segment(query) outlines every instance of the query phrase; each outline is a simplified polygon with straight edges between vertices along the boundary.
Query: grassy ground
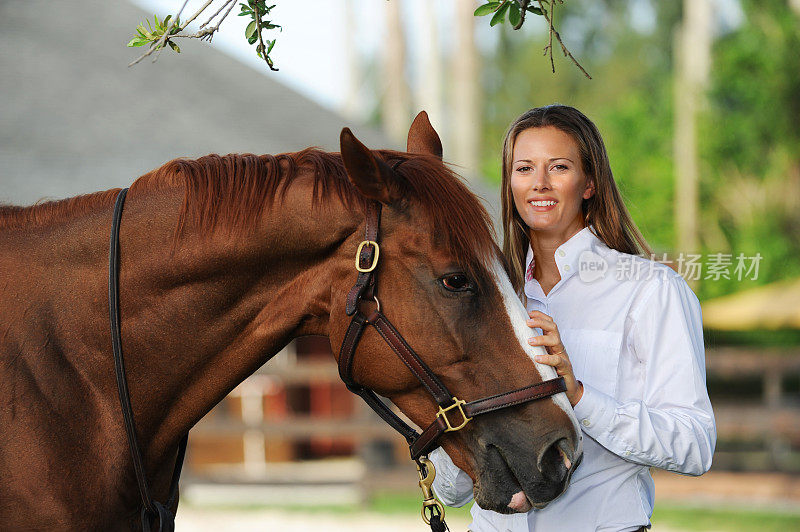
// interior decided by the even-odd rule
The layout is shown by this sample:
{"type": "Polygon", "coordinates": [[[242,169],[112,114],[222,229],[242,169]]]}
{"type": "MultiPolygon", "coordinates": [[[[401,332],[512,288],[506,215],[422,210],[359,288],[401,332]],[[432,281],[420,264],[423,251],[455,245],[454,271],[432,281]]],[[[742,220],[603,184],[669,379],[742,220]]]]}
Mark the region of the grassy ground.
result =
{"type": "Polygon", "coordinates": [[[800,531],[800,511],[791,512],[786,510],[748,510],[739,508],[717,507],[719,508],[698,507],[670,504],[657,504],[652,519],[655,531],[660,524],[672,528],[690,531],[739,532],[777,532],[800,531]]]}
{"type": "MultiPolygon", "coordinates": [[[[736,507],[692,506],[673,503],[658,503],[652,519],[654,532],[666,529],[678,532],[773,532],[800,531],[800,510],[749,510],[736,507]]],[[[373,497],[372,501],[364,506],[350,505],[317,506],[307,505],[291,508],[281,505],[280,510],[289,510],[297,514],[331,514],[345,516],[361,512],[368,512],[384,515],[411,516],[419,514],[422,502],[418,494],[413,492],[376,492],[373,497]]],[[[446,508],[446,516],[449,521],[470,522],[469,505],[462,508],[446,508]]],[[[261,506],[250,507],[237,506],[236,511],[257,511],[265,507],[261,506]]]]}
{"type": "MultiPolygon", "coordinates": [[[[786,510],[752,510],[724,507],[720,508],[704,507],[693,507],[682,504],[657,504],[652,520],[656,532],[660,526],[672,529],[689,531],[726,532],[773,532],[800,531],[800,509],[793,512],[786,510]]],[[[405,513],[419,511],[420,503],[417,494],[395,493],[377,493],[370,506],[370,510],[381,513],[405,513]]],[[[469,505],[463,508],[446,508],[446,516],[460,515],[469,520],[469,505]]]]}

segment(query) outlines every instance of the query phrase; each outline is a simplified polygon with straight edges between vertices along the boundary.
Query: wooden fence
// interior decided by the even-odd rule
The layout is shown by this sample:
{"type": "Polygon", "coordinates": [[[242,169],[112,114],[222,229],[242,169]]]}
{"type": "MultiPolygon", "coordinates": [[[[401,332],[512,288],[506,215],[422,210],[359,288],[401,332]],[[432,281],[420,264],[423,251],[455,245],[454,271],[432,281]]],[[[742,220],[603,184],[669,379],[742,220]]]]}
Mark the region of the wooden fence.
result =
{"type": "MultiPolygon", "coordinates": [[[[408,457],[404,441],[340,383],[337,368],[326,339],[316,339],[309,345],[293,344],[242,384],[191,431],[187,470],[191,479],[211,478],[223,471],[223,478],[234,479],[238,476],[269,481],[271,469],[278,464],[312,458],[357,456],[376,465],[387,465],[395,458],[402,463],[408,457]]],[[[800,349],[724,347],[708,349],[706,357],[708,380],[718,428],[718,451],[715,461],[715,469],[763,469],[800,471],[800,349]]]]}

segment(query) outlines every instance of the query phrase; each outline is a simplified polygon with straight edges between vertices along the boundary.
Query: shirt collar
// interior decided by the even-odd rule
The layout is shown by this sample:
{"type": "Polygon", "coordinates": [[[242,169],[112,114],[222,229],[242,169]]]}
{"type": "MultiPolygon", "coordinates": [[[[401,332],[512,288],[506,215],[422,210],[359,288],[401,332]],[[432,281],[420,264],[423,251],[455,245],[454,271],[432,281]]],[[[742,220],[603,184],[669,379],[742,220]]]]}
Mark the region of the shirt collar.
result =
{"type": "MultiPolygon", "coordinates": [[[[580,256],[582,252],[588,250],[595,251],[599,247],[605,247],[602,241],[593,233],[594,227],[590,225],[585,227],[576,233],[565,242],[560,245],[555,251],[555,259],[562,281],[578,272],[580,256]]],[[[535,264],[532,247],[529,243],[526,259],[526,268],[525,283],[526,285],[534,280],[533,275],[533,271],[535,264]]]]}

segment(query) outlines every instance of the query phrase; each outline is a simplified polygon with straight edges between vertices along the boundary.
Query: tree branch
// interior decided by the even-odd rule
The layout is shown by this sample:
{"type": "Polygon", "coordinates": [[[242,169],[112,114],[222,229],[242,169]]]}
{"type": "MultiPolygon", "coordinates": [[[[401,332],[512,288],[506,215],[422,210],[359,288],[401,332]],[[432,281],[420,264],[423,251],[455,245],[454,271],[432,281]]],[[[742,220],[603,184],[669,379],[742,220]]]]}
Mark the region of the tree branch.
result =
{"type": "Polygon", "coordinates": [[[519,30],[525,22],[526,11],[528,6],[529,6],[530,0],[516,0],[520,7],[520,21],[515,25],[513,27],[514,30],[519,30]]]}
{"type": "Polygon", "coordinates": [[[274,71],[278,71],[280,69],[275,68],[271,60],[269,59],[267,51],[263,41],[262,36],[261,21],[260,23],[261,16],[258,10],[257,3],[254,4],[254,7],[257,33],[258,37],[259,44],[257,50],[260,50],[261,56],[265,61],[270,70],[274,71]]]}
{"type": "MultiPolygon", "coordinates": [[[[185,23],[180,26],[175,33],[171,33],[172,25],[166,30],[161,38],[157,42],[151,43],[147,51],[128,65],[130,67],[137,64],[157,50],[162,49],[170,38],[174,37],[188,26],[188,24],[195,20],[214,0],[207,0],[203,6],[188,19],[185,23]]],[[[185,0],[175,19],[176,22],[179,21],[179,17],[189,0],[185,0]]],[[[159,57],[157,56],[154,61],[159,57]]]]}
{"type": "MultiPolygon", "coordinates": [[[[549,43],[545,48],[545,54],[549,53],[553,72],[555,72],[553,57],[552,40],[554,34],[562,49],[563,54],[570,59],[582,72],[588,79],[593,79],[582,66],[574,57],[564,44],[557,30],[555,30],[553,21],[554,17],[554,5],[556,0],[550,0],[550,12],[549,16],[541,1],[543,0],[536,0],[542,13],[549,26],[549,30],[550,34],[549,39],[549,43]]],[[[559,0],[562,4],[564,0],[559,0]]]]}

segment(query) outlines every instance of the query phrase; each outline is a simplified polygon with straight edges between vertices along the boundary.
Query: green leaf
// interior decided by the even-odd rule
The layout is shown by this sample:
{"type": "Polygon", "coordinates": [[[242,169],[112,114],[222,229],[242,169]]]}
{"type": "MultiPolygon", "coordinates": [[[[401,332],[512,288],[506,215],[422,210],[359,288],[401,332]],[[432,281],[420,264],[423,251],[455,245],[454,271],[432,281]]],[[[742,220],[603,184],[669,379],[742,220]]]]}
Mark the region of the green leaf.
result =
{"type": "Polygon", "coordinates": [[[516,27],[521,21],[521,11],[519,5],[515,0],[510,3],[509,14],[509,21],[512,26],[516,27]]]}
{"type": "Polygon", "coordinates": [[[167,41],[167,42],[172,49],[178,53],[180,53],[180,49],[179,46],[170,40],[167,41]]]}
{"type": "Polygon", "coordinates": [[[513,0],[507,0],[495,13],[491,20],[490,25],[492,27],[503,22],[505,18],[505,14],[508,9],[509,5],[509,1],[515,1],[513,0]]]}
{"type": "Polygon", "coordinates": [[[267,51],[267,55],[270,53],[274,46],[276,42],[276,39],[271,40],[273,41],[266,41],[269,43],[267,51]]]}
{"type": "Polygon", "coordinates": [[[494,1],[496,2],[490,2],[478,7],[474,12],[474,16],[484,16],[494,12],[501,4],[501,2],[494,1]]]}
{"type": "Polygon", "coordinates": [[[543,14],[542,10],[538,7],[528,6],[526,9],[527,11],[537,15],[542,16],[543,14]]]}
{"type": "Polygon", "coordinates": [[[129,47],[139,47],[144,45],[147,44],[148,40],[140,38],[141,37],[135,37],[126,45],[129,47]]]}
{"type": "Polygon", "coordinates": [[[256,21],[252,21],[247,27],[245,33],[248,40],[252,38],[256,32],[257,28],[257,24],[256,21]]]}
{"type": "Polygon", "coordinates": [[[255,34],[248,38],[248,43],[252,45],[253,44],[257,41],[257,35],[255,34]]]}

